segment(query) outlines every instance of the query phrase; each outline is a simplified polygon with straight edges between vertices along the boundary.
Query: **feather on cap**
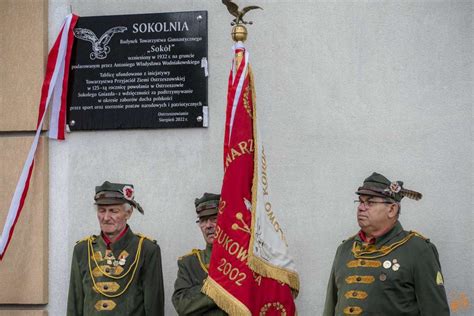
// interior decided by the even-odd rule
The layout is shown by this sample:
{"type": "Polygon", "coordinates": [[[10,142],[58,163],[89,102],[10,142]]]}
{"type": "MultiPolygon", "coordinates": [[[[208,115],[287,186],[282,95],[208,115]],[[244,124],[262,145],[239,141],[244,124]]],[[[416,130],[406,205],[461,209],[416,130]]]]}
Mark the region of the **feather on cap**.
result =
{"type": "Polygon", "coordinates": [[[391,199],[399,203],[403,197],[407,197],[411,199],[419,200],[423,197],[421,193],[403,188],[403,181],[396,181],[392,182],[382,175],[378,173],[374,172],[369,177],[365,179],[362,186],[358,188],[356,194],[361,195],[365,195],[374,196],[391,199]]]}

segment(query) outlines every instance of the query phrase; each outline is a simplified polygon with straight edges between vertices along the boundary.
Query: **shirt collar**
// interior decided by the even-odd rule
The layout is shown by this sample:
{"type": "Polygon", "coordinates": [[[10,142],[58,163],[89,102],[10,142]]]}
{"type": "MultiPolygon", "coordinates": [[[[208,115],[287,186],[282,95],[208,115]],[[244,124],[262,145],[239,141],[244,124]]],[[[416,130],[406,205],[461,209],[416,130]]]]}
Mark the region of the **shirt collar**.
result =
{"type": "Polygon", "coordinates": [[[376,238],[371,238],[367,237],[367,236],[361,229],[358,234],[359,240],[365,243],[371,244],[375,244],[376,238]]]}

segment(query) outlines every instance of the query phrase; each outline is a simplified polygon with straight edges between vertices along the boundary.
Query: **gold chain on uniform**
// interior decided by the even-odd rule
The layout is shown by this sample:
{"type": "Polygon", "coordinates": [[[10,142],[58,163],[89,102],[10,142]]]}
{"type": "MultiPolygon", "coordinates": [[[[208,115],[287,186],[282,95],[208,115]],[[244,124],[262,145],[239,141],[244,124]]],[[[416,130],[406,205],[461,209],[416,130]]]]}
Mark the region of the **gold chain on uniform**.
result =
{"type": "Polygon", "coordinates": [[[142,244],[145,237],[140,237],[140,238],[137,250],[134,261],[130,266],[127,272],[126,272],[120,276],[114,276],[107,273],[101,269],[94,255],[93,254],[92,239],[90,236],[88,239],[88,258],[89,270],[90,274],[93,284],[94,289],[101,294],[106,297],[110,298],[114,298],[120,296],[126,292],[130,285],[132,281],[137,270],[141,252],[142,248],[142,244]],[[96,266],[99,270],[101,272],[107,277],[114,279],[120,279],[128,275],[134,265],[134,267],[132,274],[124,289],[120,293],[114,294],[108,294],[103,292],[97,285],[95,279],[93,275],[91,261],[91,257],[92,257],[96,266]]]}
{"type": "Polygon", "coordinates": [[[352,253],[356,259],[374,259],[379,258],[385,256],[397,248],[404,244],[410,239],[414,236],[422,236],[415,232],[411,232],[401,240],[392,244],[389,246],[383,246],[382,248],[371,250],[362,251],[357,249],[357,243],[355,240],[352,247],[352,253]]]}
{"type": "MultiPolygon", "coordinates": [[[[102,270],[102,269],[99,265],[95,257],[96,256],[92,256],[93,259],[95,264],[100,272],[107,277],[118,280],[119,279],[121,279],[128,275],[133,266],[139,259],[136,255],[134,260],[135,261],[131,264],[127,272],[126,272],[119,276],[115,276],[106,272],[107,271],[102,270]]],[[[92,242],[89,242],[90,251],[93,253],[93,251],[92,242]]],[[[142,240],[141,238],[139,242],[139,247],[140,247],[142,240]]],[[[139,248],[138,250],[137,248],[137,254],[138,252],[139,248]]]]}

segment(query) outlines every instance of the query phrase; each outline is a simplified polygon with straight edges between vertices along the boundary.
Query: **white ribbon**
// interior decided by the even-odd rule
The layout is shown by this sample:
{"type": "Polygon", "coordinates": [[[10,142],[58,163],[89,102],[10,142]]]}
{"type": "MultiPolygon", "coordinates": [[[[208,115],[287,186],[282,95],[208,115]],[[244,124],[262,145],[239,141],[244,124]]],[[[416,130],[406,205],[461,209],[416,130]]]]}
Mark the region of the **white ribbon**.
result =
{"type": "Polygon", "coordinates": [[[57,140],[58,132],[59,115],[61,104],[61,97],[63,84],[65,61],[67,46],[68,33],[72,18],[71,14],[66,17],[62,27],[61,38],[54,70],[52,74],[45,105],[45,108],[39,124],[38,125],[34,139],[23,168],[14,193],[0,239],[0,257],[2,259],[12,235],[16,221],[20,213],[27,194],[30,180],[29,175],[33,168],[34,164],[34,159],[45,117],[47,113],[48,105],[52,95],[52,110],[50,122],[50,130],[49,137],[57,140]]]}

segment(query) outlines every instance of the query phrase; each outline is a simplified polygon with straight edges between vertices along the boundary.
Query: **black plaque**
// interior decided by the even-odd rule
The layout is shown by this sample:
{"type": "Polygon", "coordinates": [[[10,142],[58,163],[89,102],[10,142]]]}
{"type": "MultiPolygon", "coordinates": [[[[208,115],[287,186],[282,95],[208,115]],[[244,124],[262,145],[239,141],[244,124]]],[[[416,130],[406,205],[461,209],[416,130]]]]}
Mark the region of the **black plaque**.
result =
{"type": "Polygon", "coordinates": [[[71,130],[91,130],[114,129],[204,127],[208,127],[208,89],[207,56],[208,50],[207,11],[91,17],[80,17],[74,30],[75,41],[71,60],[69,94],[68,125],[71,130]]]}

